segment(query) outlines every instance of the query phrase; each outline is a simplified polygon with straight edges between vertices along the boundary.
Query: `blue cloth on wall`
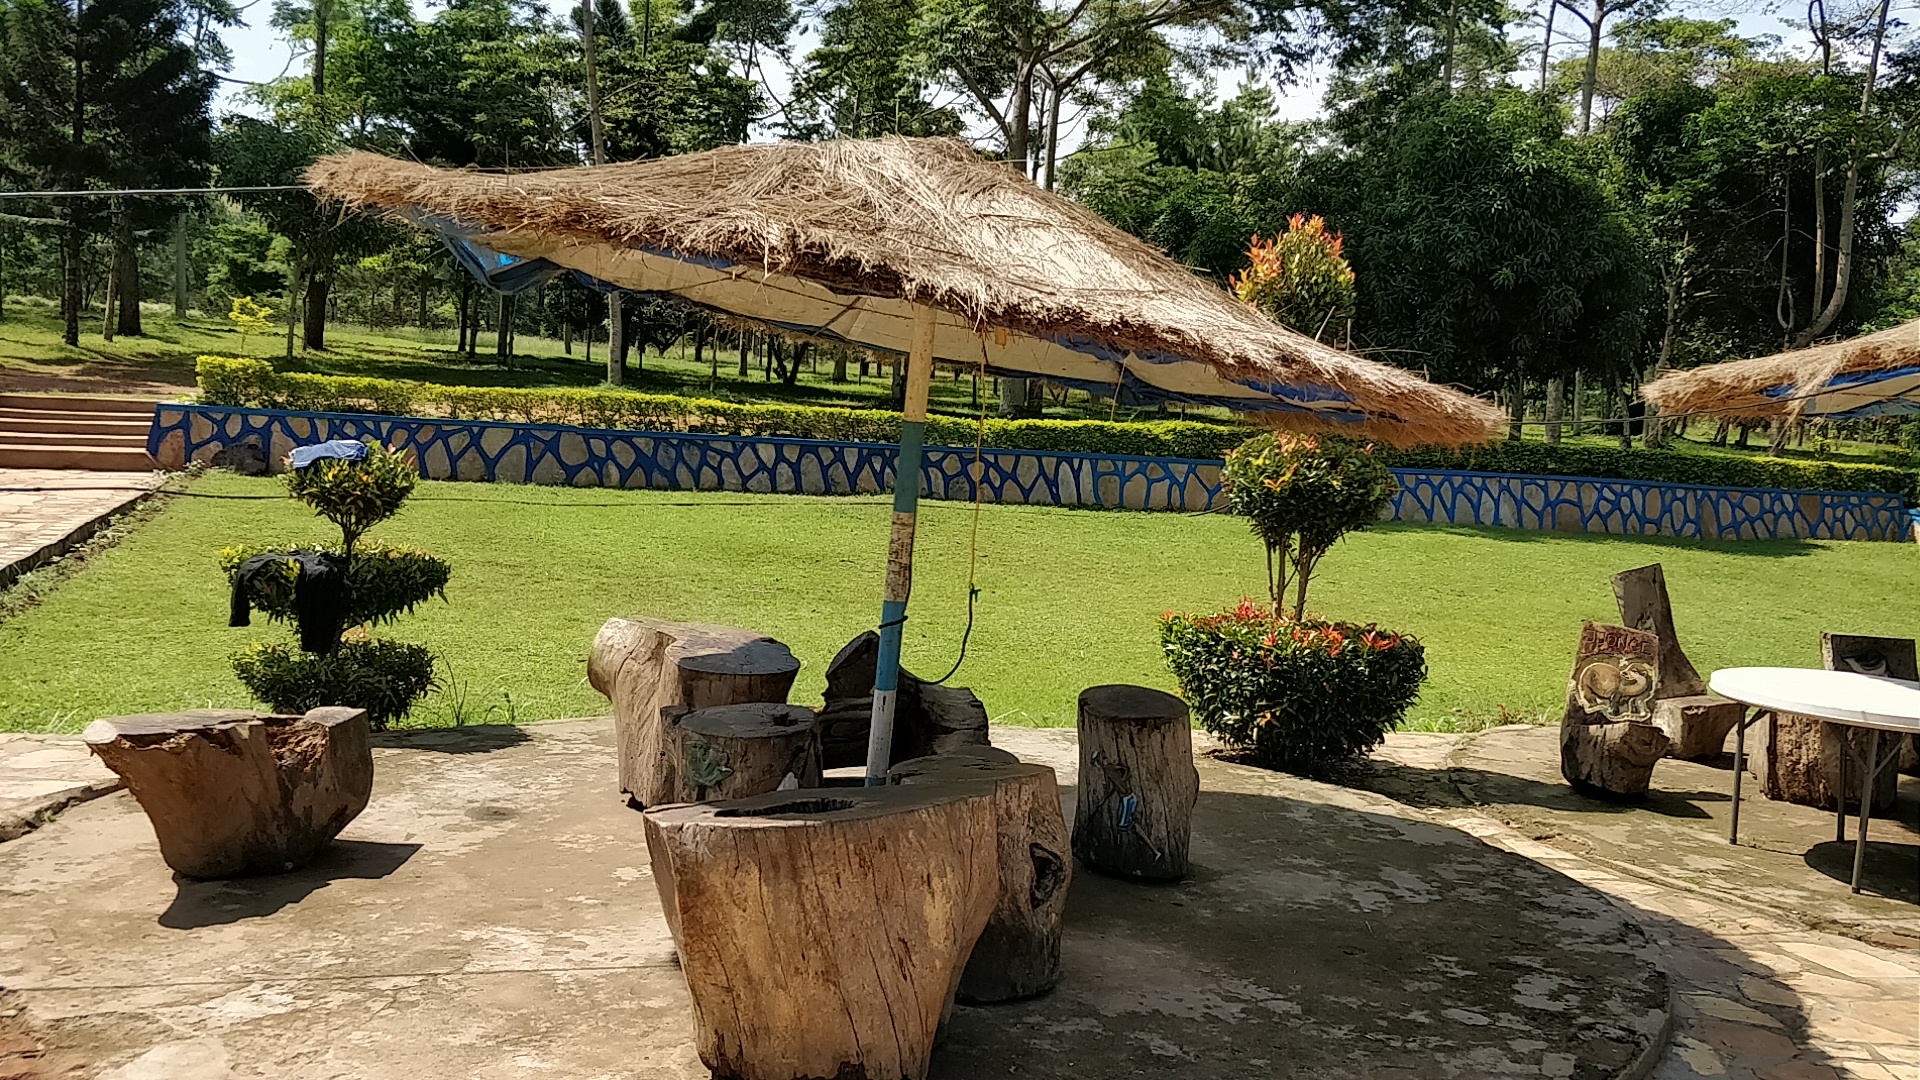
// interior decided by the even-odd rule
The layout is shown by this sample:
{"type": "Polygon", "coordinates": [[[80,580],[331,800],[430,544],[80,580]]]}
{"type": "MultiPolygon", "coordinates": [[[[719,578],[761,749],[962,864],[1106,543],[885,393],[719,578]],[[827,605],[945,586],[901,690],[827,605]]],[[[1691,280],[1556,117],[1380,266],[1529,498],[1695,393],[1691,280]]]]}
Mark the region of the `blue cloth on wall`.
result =
{"type": "Polygon", "coordinates": [[[368,447],[364,442],[348,440],[335,440],[322,443],[296,447],[290,453],[290,467],[295,470],[302,470],[321,460],[361,461],[367,457],[368,447]]]}

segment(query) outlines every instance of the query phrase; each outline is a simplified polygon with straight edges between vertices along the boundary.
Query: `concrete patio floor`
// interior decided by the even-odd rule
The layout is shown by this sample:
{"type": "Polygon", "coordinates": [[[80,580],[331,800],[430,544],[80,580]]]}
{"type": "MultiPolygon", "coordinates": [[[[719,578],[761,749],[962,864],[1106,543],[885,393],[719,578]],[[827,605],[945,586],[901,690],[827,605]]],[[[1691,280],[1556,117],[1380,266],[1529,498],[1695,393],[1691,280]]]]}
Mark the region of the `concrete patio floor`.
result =
{"type": "MultiPolygon", "coordinates": [[[[78,806],[0,850],[0,1059],[8,1037],[39,1040],[41,1075],[183,1080],[262,1076],[315,1078],[705,1077],[692,1051],[688,1003],[650,877],[638,815],[617,800],[609,724],[571,722],[382,736],[373,802],[320,864],[296,874],[223,883],[177,882],[160,861],[144,816],[124,791],[78,806]]],[[[1204,759],[1190,881],[1150,887],[1077,873],[1069,905],[1064,984],[1038,1001],[958,1010],[934,1065],[934,1077],[1612,1077],[1642,1073],[1661,1051],[1669,985],[1646,934],[1607,897],[1550,868],[1378,795],[1204,759]]],[[[995,742],[1058,770],[1070,800],[1075,750],[1071,731],[995,729],[995,742]]]]}

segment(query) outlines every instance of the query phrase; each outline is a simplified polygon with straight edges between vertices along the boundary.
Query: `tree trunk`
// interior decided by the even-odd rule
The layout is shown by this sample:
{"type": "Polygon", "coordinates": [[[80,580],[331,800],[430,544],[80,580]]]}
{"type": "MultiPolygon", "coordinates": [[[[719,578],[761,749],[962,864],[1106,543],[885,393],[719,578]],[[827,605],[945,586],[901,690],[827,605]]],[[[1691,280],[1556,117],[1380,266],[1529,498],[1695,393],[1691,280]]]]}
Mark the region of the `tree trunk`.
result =
{"type": "Polygon", "coordinates": [[[1073,855],[1089,868],[1113,875],[1175,881],[1188,874],[1191,819],[1199,788],[1198,772],[1193,765],[1189,713],[1184,701],[1163,692],[1134,686],[1108,685],[1083,690],[1078,704],[1079,786],[1072,842],[1073,855]]]}
{"type": "Polygon", "coordinates": [[[333,277],[329,273],[314,275],[308,282],[305,295],[305,312],[303,322],[303,347],[311,351],[326,351],[326,330],[333,277]]]}
{"type": "Polygon", "coordinates": [[[927,1076],[934,1043],[975,943],[994,909],[1000,883],[994,791],[988,785],[918,784],[774,793],[736,801],[659,808],[645,814],[648,853],[693,1004],[696,1052],[715,1077],[733,1080],[791,1080],[800,1077],[918,1080],[927,1076]]]}
{"type": "Polygon", "coordinates": [[[1565,405],[1565,378],[1556,376],[1547,380],[1545,388],[1545,400],[1543,416],[1545,441],[1551,445],[1559,445],[1562,440],[1562,423],[1565,405]]]}
{"type": "Polygon", "coordinates": [[[684,705],[694,709],[758,702],[784,703],[800,665],[785,645],[752,631],[722,626],[618,618],[607,621],[596,638],[589,658],[589,683],[613,702],[621,790],[643,807],[671,801],[678,788],[677,768],[667,755],[660,714],[667,706],[684,705]]]}
{"type": "Polygon", "coordinates": [[[1582,78],[1579,133],[1583,135],[1589,134],[1591,126],[1592,104],[1596,88],[1598,60],[1602,49],[1604,22],[1609,12],[1606,6],[1606,0],[1595,0],[1594,13],[1588,24],[1590,33],[1586,63],[1582,78]]]}
{"type": "Polygon", "coordinates": [[[81,199],[75,197],[67,208],[62,276],[62,297],[63,342],[70,346],[78,346],[79,330],[82,307],[84,236],[81,221],[81,199]]]}
{"type": "Polygon", "coordinates": [[[190,269],[189,256],[189,212],[182,208],[175,218],[173,237],[174,274],[173,289],[173,304],[176,321],[187,318],[190,269]]]}
{"type": "Polygon", "coordinates": [[[1542,95],[1546,93],[1549,70],[1551,47],[1553,43],[1553,31],[1555,19],[1559,5],[1559,0],[1548,0],[1548,11],[1546,16],[1541,59],[1539,90],[1542,95]]]}
{"type": "Polygon", "coordinates": [[[1570,406],[1570,434],[1576,436],[1580,435],[1583,410],[1582,401],[1585,389],[1583,372],[1575,371],[1570,406]]]}
{"type": "Polygon", "coordinates": [[[512,354],[510,332],[512,317],[512,297],[502,293],[498,298],[496,308],[496,341],[495,346],[496,358],[502,361],[510,360],[512,354]]]}
{"type": "Polygon", "coordinates": [[[1000,886],[996,905],[967,963],[958,990],[958,1000],[971,1004],[993,1003],[1033,997],[1051,990],[1060,980],[1062,923],[1071,879],[1069,839],[1053,770],[1044,766],[963,754],[950,754],[914,759],[894,766],[887,775],[890,785],[987,783],[993,785],[1000,886]]]}
{"type": "Polygon", "coordinates": [[[142,293],[141,289],[138,246],[132,226],[131,211],[124,207],[116,211],[113,274],[115,278],[116,310],[116,330],[119,335],[137,337],[143,335],[141,304],[142,293]]]}
{"type": "Polygon", "coordinates": [[[661,718],[664,748],[675,789],[663,802],[680,803],[737,799],[770,792],[784,787],[817,788],[821,783],[820,743],[812,710],[796,705],[759,703],[722,706],[698,710],[673,705],[663,710],[661,718]]]}
{"type": "Polygon", "coordinates": [[[284,872],[309,863],[366,805],[373,784],[373,764],[365,709],[323,706],[300,716],[277,716],[246,712],[209,710],[97,720],[84,735],[89,748],[125,782],[151,821],[164,860],[176,872],[190,878],[224,878],[284,872]]]}
{"type": "Polygon", "coordinates": [[[752,339],[752,335],[742,329],[739,339],[738,378],[743,380],[749,377],[749,363],[752,339]]]}
{"type": "Polygon", "coordinates": [[[607,296],[609,339],[606,380],[609,385],[618,386],[625,385],[627,345],[624,325],[623,310],[620,293],[614,292],[607,296]]]}
{"type": "Polygon", "coordinates": [[[1525,379],[1516,377],[1509,388],[1509,439],[1516,442],[1522,438],[1522,431],[1525,414],[1525,379]]]}
{"type": "Polygon", "coordinates": [[[1026,417],[1028,412],[1028,380],[1024,378],[1004,377],[999,378],[1000,418],[1017,419],[1026,417]]]}

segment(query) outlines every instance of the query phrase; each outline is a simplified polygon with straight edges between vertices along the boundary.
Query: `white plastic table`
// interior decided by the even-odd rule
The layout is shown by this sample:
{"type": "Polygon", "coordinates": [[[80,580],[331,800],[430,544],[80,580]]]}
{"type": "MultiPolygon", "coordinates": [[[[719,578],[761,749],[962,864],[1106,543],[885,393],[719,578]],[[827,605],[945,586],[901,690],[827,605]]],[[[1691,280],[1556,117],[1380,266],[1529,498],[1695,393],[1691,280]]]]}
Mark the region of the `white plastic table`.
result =
{"type": "MultiPolygon", "coordinates": [[[[1898,761],[1897,751],[1881,761],[1879,747],[1882,733],[1920,733],[1920,683],[1850,672],[1792,668],[1734,668],[1715,671],[1709,681],[1711,691],[1751,707],[1738,726],[1729,843],[1736,843],[1746,727],[1765,714],[1791,713],[1870,731],[1864,763],[1849,741],[1849,754],[1861,768],[1860,818],[1851,888],[1858,894],[1875,778],[1887,765],[1898,761]]],[[[1847,771],[1843,761],[1837,802],[1837,839],[1844,840],[1847,771]]]]}

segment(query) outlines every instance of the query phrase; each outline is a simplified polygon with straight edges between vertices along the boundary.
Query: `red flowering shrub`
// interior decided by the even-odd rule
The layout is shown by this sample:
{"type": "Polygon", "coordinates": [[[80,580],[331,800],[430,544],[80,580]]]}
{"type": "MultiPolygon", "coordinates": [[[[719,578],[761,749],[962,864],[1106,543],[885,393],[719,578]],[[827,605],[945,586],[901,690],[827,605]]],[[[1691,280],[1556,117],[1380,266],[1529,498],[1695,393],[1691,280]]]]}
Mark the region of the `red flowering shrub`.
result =
{"type": "Polygon", "coordinates": [[[1229,278],[1229,285],[1239,298],[1262,309],[1277,321],[1308,336],[1339,338],[1356,306],[1355,275],[1343,254],[1342,234],[1326,232],[1322,217],[1296,214],[1289,219],[1288,230],[1264,242],[1257,234],[1250,239],[1247,269],[1229,278]]]}
{"type": "Polygon", "coordinates": [[[1378,745],[1413,703],[1426,676],[1423,646],[1411,636],[1366,626],[1273,614],[1269,609],[1246,599],[1234,610],[1205,616],[1166,612],[1159,626],[1167,660],[1200,726],[1263,765],[1291,772],[1312,774],[1378,745]]]}

